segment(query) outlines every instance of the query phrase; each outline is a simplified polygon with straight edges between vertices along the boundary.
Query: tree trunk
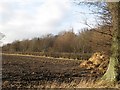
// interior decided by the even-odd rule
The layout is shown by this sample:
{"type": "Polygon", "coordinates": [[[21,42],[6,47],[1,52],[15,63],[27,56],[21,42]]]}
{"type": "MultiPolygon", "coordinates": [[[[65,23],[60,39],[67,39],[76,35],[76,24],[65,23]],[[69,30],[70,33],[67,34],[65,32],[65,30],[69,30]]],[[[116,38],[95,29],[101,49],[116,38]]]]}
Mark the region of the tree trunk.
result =
{"type": "Polygon", "coordinates": [[[117,81],[118,80],[119,72],[120,67],[119,69],[120,59],[120,29],[119,22],[120,20],[119,19],[120,15],[118,15],[119,13],[120,7],[120,3],[116,2],[115,2],[110,3],[109,1],[108,6],[108,7],[111,13],[112,19],[112,25],[113,25],[112,29],[114,30],[113,33],[112,43],[111,50],[111,55],[109,63],[108,68],[105,74],[103,75],[102,80],[109,82],[113,82],[112,83],[117,81]]]}

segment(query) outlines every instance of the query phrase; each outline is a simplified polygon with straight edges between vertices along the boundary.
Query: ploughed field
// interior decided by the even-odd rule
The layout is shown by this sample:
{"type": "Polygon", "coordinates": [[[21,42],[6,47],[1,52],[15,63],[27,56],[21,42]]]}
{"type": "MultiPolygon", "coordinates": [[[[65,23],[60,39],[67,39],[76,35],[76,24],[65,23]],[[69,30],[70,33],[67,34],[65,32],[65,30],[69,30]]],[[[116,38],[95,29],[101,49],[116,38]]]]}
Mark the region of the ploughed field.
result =
{"type": "Polygon", "coordinates": [[[73,81],[78,82],[82,79],[85,78],[85,79],[92,78],[97,78],[101,76],[100,74],[92,73],[91,75],[90,70],[84,68],[80,68],[80,65],[81,61],[79,60],[73,60],[59,59],[43,57],[36,57],[29,56],[15,55],[3,54],[2,57],[2,74],[3,88],[7,88],[16,87],[14,88],[20,87],[20,88],[24,87],[24,88],[28,86],[29,85],[35,85],[39,84],[40,85],[47,81],[54,82],[52,81],[62,82],[66,82],[68,83],[73,81]]]}

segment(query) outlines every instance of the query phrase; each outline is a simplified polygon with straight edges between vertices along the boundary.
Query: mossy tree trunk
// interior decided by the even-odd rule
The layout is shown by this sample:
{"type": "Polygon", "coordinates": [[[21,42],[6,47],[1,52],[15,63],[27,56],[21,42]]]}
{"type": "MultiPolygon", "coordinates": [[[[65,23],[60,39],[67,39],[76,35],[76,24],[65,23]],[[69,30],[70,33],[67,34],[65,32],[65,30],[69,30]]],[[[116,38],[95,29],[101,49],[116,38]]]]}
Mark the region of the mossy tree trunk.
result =
{"type": "Polygon", "coordinates": [[[108,6],[108,7],[110,11],[112,18],[112,25],[113,25],[112,29],[114,30],[113,33],[112,43],[111,50],[111,55],[109,63],[108,68],[105,74],[103,75],[102,80],[109,82],[113,82],[112,83],[117,81],[118,80],[118,76],[120,75],[119,69],[120,71],[120,66],[119,68],[120,62],[120,27],[119,22],[120,20],[119,19],[120,15],[119,17],[120,3],[118,2],[112,2],[110,3],[109,1],[108,6]]]}

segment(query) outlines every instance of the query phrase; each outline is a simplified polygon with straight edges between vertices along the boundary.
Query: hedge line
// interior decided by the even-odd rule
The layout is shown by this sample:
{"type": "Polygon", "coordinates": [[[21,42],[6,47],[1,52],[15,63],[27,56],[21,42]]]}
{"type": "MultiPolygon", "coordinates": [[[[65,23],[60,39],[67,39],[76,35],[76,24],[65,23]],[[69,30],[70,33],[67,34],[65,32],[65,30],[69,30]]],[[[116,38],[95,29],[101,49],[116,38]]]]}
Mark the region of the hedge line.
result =
{"type": "Polygon", "coordinates": [[[93,53],[83,53],[85,54],[77,53],[64,53],[50,52],[3,52],[6,53],[19,54],[31,55],[42,56],[48,57],[61,58],[75,59],[78,60],[86,60],[90,58],[92,54],[93,53]]]}

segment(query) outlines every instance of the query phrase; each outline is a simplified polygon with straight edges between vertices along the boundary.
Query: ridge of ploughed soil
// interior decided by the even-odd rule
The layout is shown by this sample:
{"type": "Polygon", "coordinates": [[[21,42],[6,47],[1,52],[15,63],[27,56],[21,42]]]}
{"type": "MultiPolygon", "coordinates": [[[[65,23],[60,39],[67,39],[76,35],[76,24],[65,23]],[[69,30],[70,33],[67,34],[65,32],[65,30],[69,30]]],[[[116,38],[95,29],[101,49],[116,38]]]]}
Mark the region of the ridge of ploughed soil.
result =
{"type": "Polygon", "coordinates": [[[90,70],[84,69],[86,68],[81,68],[80,65],[81,61],[79,60],[64,60],[52,58],[47,58],[39,57],[16,55],[3,54],[2,57],[2,79],[3,83],[7,81],[11,83],[19,81],[20,82],[24,82],[41,81],[51,81],[66,82],[70,82],[74,80],[79,81],[83,78],[97,78],[101,76],[101,74],[95,73],[90,74],[90,70]]]}

